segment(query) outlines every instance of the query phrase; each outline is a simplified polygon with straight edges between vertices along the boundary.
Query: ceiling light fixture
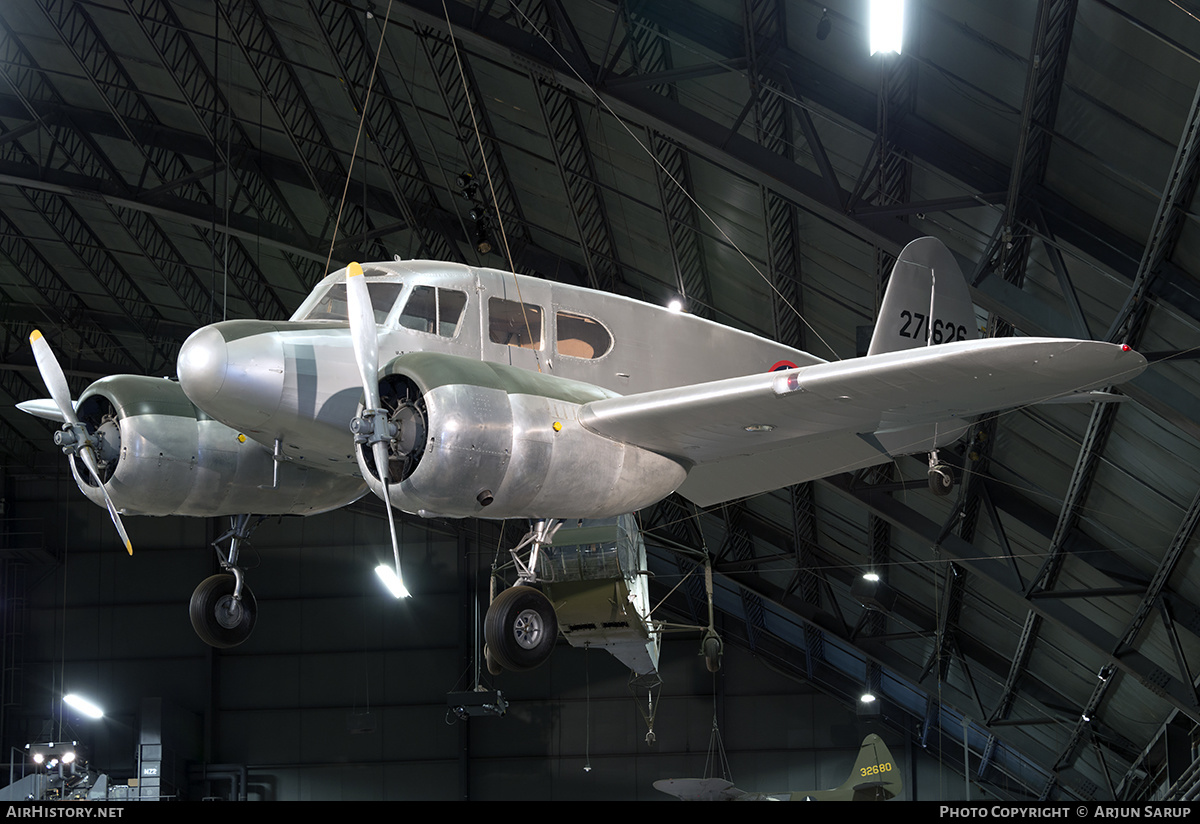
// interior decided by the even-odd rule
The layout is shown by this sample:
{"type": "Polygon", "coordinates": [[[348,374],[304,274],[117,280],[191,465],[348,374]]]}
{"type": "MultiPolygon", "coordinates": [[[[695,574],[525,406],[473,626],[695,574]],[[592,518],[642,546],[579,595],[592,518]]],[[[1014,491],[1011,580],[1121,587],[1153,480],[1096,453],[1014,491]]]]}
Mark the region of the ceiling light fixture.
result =
{"type": "Polygon", "coordinates": [[[98,719],[104,717],[104,712],[99,706],[77,694],[70,693],[63,696],[64,702],[79,712],[93,719],[98,719]]]}
{"type": "Polygon", "coordinates": [[[869,30],[870,52],[873,55],[880,52],[893,52],[900,55],[903,40],[904,18],[904,0],[870,0],[869,9],[869,30]]]}
{"type": "Polygon", "coordinates": [[[828,12],[827,8],[824,8],[816,29],[816,38],[822,41],[826,39],[830,33],[832,24],[828,12]]]}

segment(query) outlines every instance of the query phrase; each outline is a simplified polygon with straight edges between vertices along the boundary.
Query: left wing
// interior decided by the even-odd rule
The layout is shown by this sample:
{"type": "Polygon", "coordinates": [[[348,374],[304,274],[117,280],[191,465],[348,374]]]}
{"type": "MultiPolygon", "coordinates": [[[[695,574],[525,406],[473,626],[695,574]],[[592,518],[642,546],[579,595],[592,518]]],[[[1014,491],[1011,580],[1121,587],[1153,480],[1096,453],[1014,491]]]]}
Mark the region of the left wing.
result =
{"type": "Polygon", "coordinates": [[[581,409],[580,423],[599,434],[664,454],[692,467],[679,492],[701,506],[884,462],[894,456],[927,450],[956,439],[975,415],[1022,406],[1129,380],[1145,370],[1146,359],[1126,346],[1101,342],[1046,338],[1006,338],[962,341],[702,384],[592,401],[581,409]]]}

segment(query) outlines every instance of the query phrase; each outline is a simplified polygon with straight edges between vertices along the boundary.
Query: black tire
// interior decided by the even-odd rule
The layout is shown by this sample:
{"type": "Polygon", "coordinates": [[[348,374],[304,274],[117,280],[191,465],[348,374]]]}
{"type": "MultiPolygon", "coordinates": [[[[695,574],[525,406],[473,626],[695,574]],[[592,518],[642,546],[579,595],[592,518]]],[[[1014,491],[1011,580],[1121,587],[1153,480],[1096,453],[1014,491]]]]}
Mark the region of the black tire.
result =
{"type": "Polygon", "coordinates": [[[953,488],[954,484],[953,474],[949,466],[944,464],[940,464],[929,469],[928,480],[930,489],[935,495],[942,496],[948,495],[953,488]]]}
{"type": "Polygon", "coordinates": [[[546,596],[538,590],[524,585],[503,590],[494,600],[488,610],[484,626],[487,649],[496,664],[509,671],[525,671],[537,667],[549,657],[557,640],[558,626],[555,611],[546,596]]]}
{"type": "Polygon", "coordinates": [[[711,673],[715,673],[719,671],[721,666],[722,648],[721,642],[718,637],[710,636],[705,638],[702,644],[702,649],[705,660],[707,670],[711,673]]]}
{"type": "Polygon", "coordinates": [[[195,590],[189,603],[189,612],[193,628],[202,641],[215,648],[229,648],[241,644],[250,636],[256,621],[257,609],[255,599],[249,587],[244,585],[240,601],[234,601],[233,595],[237,581],[232,574],[218,574],[205,579],[195,590]]]}

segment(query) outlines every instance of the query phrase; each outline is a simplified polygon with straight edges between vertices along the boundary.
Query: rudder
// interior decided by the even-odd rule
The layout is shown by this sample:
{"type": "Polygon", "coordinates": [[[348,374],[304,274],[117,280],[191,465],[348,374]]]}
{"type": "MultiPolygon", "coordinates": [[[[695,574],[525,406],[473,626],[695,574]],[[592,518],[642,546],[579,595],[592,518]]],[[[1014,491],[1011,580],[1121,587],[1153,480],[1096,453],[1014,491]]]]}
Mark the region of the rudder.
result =
{"type": "Polygon", "coordinates": [[[885,293],[867,355],[874,355],[960,340],[973,340],[979,337],[974,307],[965,279],[953,256],[941,241],[932,237],[923,237],[910,242],[901,253],[894,266],[885,293]]]}
{"type": "Polygon", "coordinates": [[[852,800],[858,801],[877,800],[888,800],[900,794],[903,789],[903,781],[898,767],[889,749],[878,735],[871,734],[864,739],[850,777],[841,789],[853,792],[852,800]]]}

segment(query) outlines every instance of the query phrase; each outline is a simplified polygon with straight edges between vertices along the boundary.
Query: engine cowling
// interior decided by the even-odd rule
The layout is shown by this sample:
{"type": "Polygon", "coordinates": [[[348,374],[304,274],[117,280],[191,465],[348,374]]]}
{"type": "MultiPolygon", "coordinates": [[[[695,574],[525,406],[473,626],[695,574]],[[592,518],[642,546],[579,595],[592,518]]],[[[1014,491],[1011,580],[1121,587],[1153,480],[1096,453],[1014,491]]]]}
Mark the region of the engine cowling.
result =
{"type": "MultiPolygon", "coordinates": [[[[367,491],[359,478],[306,469],[289,462],[280,463],[278,488],[272,488],[273,458],[268,450],[201,412],[187,399],[178,383],[167,379],[122,375],[100,379],[85,390],[77,402],[76,413],[93,437],[104,485],[117,509],[123,514],[209,516],[249,513],[307,515],[338,508],[361,497],[367,491]]],[[[72,472],[79,487],[93,502],[105,507],[103,496],[77,457],[71,457],[72,472]]]]}
{"type": "MultiPolygon", "coordinates": [[[[425,516],[505,518],[602,518],[638,510],[672,493],[686,478],[686,467],[662,455],[592,433],[578,422],[582,405],[614,394],[595,386],[507,366],[437,353],[417,352],[397,357],[380,371],[381,404],[389,411],[394,430],[390,450],[388,495],[394,507],[425,516]]],[[[357,453],[360,471],[376,495],[383,496],[368,443],[362,438],[357,453]]]]}

